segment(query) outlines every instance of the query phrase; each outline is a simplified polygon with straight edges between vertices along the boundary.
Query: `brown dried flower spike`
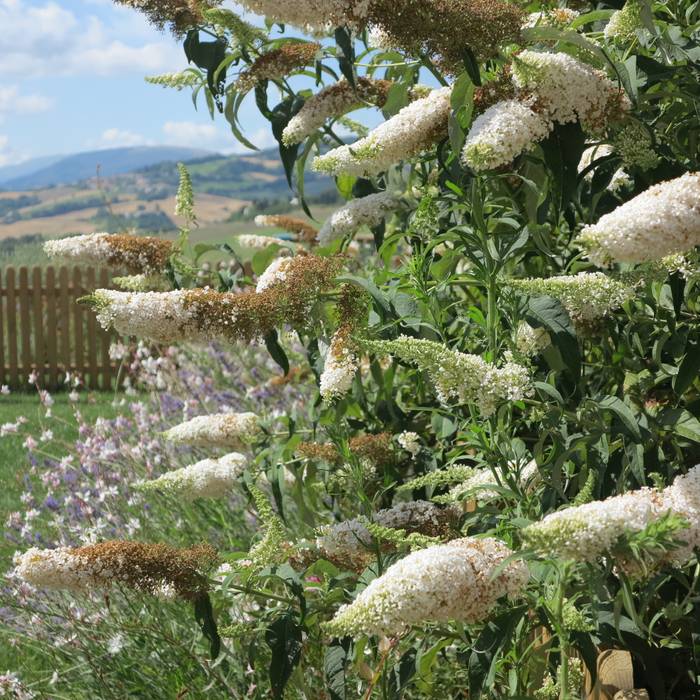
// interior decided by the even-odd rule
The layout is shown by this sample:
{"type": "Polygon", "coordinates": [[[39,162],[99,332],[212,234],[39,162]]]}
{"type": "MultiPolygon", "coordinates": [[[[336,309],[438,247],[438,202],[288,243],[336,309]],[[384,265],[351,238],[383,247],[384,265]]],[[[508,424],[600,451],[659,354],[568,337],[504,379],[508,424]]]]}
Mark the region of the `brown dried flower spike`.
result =
{"type": "Polygon", "coordinates": [[[173,242],[155,237],[144,237],[125,234],[112,234],[108,239],[110,250],[107,262],[111,267],[124,266],[131,274],[159,272],[164,270],[173,250],[173,242]]]}
{"type": "Polygon", "coordinates": [[[247,70],[241,72],[236,83],[236,88],[242,92],[247,92],[264,80],[273,80],[287,75],[312,63],[322,47],[319,43],[297,42],[284,43],[281,47],[260,55],[247,70]]]}
{"type": "Polygon", "coordinates": [[[161,30],[167,26],[175,35],[180,35],[203,21],[203,11],[221,5],[221,0],[114,0],[119,4],[133,8],[144,13],[152,24],[161,30]]]}

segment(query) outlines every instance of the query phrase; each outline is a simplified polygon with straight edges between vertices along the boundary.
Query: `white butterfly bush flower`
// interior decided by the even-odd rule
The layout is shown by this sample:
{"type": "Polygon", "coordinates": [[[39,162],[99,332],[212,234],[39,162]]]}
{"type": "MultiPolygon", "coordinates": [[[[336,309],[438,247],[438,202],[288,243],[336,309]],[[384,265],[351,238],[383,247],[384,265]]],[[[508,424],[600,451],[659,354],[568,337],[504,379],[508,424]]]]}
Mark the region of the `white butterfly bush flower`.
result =
{"type": "Polygon", "coordinates": [[[553,9],[530,13],[522,27],[529,28],[537,26],[545,26],[550,27],[565,28],[571,24],[576,18],[580,16],[580,12],[567,8],[555,8],[553,9]]]}
{"type": "Polygon", "coordinates": [[[603,317],[630,299],[634,294],[634,289],[627,284],[608,276],[601,272],[581,272],[575,275],[564,275],[547,278],[530,278],[509,280],[508,285],[532,295],[543,295],[550,296],[559,300],[574,320],[590,321],[603,317]]]}
{"type": "MultiPolygon", "coordinates": [[[[258,249],[265,249],[272,245],[279,245],[286,246],[290,245],[288,242],[273,236],[267,236],[256,234],[242,234],[236,237],[236,242],[241,246],[245,248],[258,249]]],[[[286,254],[288,252],[281,249],[280,255],[286,254]]]]}
{"type": "Polygon", "coordinates": [[[693,548],[700,544],[700,465],[696,465],[688,474],[677,477],[671,486],[661,490],[646,487],[627,493],[569,508],[547,515],[544,519],[527,527],[523,532],[525,540],[536,549],[549,555],[593,563],[612,551],[624,533],[637,533],[670,512],[687,520],[689,526],[678,533],[678,539],[687,543],[685,547],[671,552],[670,558],[680,562],[692,555],[693,548]]]}
{"type": "Polygon", "coordinates": [[[198,416],[171,428],[164,433],[165,439],[175,443],[201,447],[233,447],[250,441],[256,436],[260,428],[258,416],[250,411],[240,413],[223,413],[198,416]]]}
{"type": "Polygon", "coordinates": [[[341,146],[321,156],[315,158],[312,166],[314,170],[335,175],[346,174],[360,176],[376,175],[401,160],[412,157],[429,147],[446,134],[450,105],[451,87],[445,87],[431,91],[426,97],[416,100],[400,110],[397,114],[381,124],[365,137],[350,145],[341,146]]]}
{"type": "Polygon", "coordinates": [[[421,447],[419,435],[415,432],[411,431],[404,431],[396,437],[397,442],[401,448],[405,450],[415,457],[420,451],[421,447]]]}
{"type": "Polygon", "coordinates": [[[608,264],[614,262],[626,262],[635,263],[657,260],[669,255],[688,251],[700,244],[700,173],[687,173],[679,177],[653,186],[599,219],[596,224],[585,226],[577,240],[587,251],[588,257],[597,264],[608,264]]]}
{"type": "Polygon", "coordinates": [[[499,367],[483,360],[480,356],[453,351],[434,341],[401,336],[392,341],[362,341],[367,350],[395,356],[416,366],[427,373],[434,386],[438,400],[446,406],[454,398],[463,403],[476,403],[484,416],[492,414],[500,402],[521,400],[530,392],[530,378],[527,368],[514,362],[508,361],[499,367]]]}
{"type": "Polygon", "coordinates": [[[496,571],[513,552],[504,543],[492,538],[462,538],[411,553],[388,568],[384,574],[371,582],[351,604],[342,606],[328,626],[328,632],[338,636],[349,635],[355,637],[376,635],[395,636],[400,635],[412,626],[436,622],[459,621],[473,623],[486,619],[500,598],[507,596],[512,598],[521,593],[529,578],[527,566],[522,561],[513,561],[496,571]]]}
{"type": "Polygon", "coordinates": [[[354,199],[330,215],[318,233],[317,239],[320,245],[325,246],[337,239],[353,233],[361,226],[366,225],[371,227],[379,224],[388,214],[396,209],[398,205],[398,198],[390,192],[383,191],[360,198],[354,199]]]}
{"type": "MultiPolygon", "coordinates": [[[[613,150],[611,146],[607,144],[600,144],[589,147],[582,154],[578,167],[578,172],[581,173],[587,168],[596,160],[612,154],[613,150]]],[[[609,191],[616,192],[625,187],[631,186],[634,183],[628,173],[623,168],[619,168],[614,172],[608,187],[609,191]]],[[[584,178],[590,181],[593,177],[593,171],[589,171],[584,178]]]]}
{"type": "Polygon", "coordinates": [[[46,254],[50,257],[84,264],[109,266],[117,269],[124,268],[133,273],[151,274],[160,272],[164,269],[173,249],[172,242],[158,237],[138,236],[126,234],[114,234],[99,232],[46,241],[43,247],[46,254]]]}
{"type": "Polygon", "coordinates": [[[551,121],[562,123],[580,121],[585,129],[598,130],[607,123],[611,99],[617,99],[619,108],[624,110],[629,109],[629,101],[623,96],[618,87],[601,71],[597,70],[565,53],[555,53],[526,50],[514,57],[512,68],[513,83],[521,91],[531,91],[535,93],[539,105],[546,110],[546,114],[551,121]]]}
{"type": "Polygon", "coordinates": [[[350,111],[364,106],[368,103],[380,106],[384,104],[391,82],[384,80],[377,80],[366,77],[358,77],[354,87],[344,79],[324,88],[319,92],[308,99],[296,115],[289,122],[282,133],[282,139],[285,145],[293,145],[301,142],[308,136],[324,125],[327,120],[339,117],[350,111]]]}
{"type": "MultiPolygon", "coordinates": [[[[498,486],[499,482],[491,469],[478,469],[466,480],[452,487],[448,493],[443,496],[438,496],[434,500],[439,503],[448,503],[473,498],[480,501],[495,499],[503,495],[488,486],[498,486]]],[[[538,472],[536,461],[533,459],[524,466],[518,476],[518,484],[525,487],[538,472]]],[[[503,476],[501,474],[501,485],[505,485],[503,476]]],[[[508,470],[512,469],[514,465],[509,465],[508,470]]]]}
{"type": "Polygon", "coordinates": [[[551,122],[544,116],[532,109],[527,102],[516,100],[506,100],[493,105],[476,118],[470,129],[462,153],[463,162],[476,171],[488,170],[511,163],[517,156],[529,150],[538,142],[548,135],[552,127],[551,122]]]}
{"type": "Polygon", "coordinates": [[[256,292],[259,293],[275,285],[284,283],[287,278],[287,274],[291,264],[291,258],[285,257],[278,257],[270,263],[264,271],[259,277],[256,286],[256,292]]]}
{"type": "Polygon", "coordinates": [[[199,498],[223,498],[228,495],[247,465],[247,459],[243,454],[233,452],[218,459],[205,459],[183,468],[167,472],[156,479],[139,483],[138,488],[144,491],[162,491],[175,494],[189,501],[199,498]]]}
{"type": "Polygon", "coordinates": [[[325,402],[329,403],[343,396],[349,392],[359,365],[359,360],[356,353],[347,343],[347,329],[342,328],[332,337],[325,359],[323,371],[320,378],[320,394],[325,402]]]}
{"type": "Polygon", "coordinates": [[[551,339],[548,332],[543,328],[536,328],[523,321],[517,327],[515,340],[518,351],[527,356],[532,356],[537,354],[546,348],[551,344],[551,339]]]}

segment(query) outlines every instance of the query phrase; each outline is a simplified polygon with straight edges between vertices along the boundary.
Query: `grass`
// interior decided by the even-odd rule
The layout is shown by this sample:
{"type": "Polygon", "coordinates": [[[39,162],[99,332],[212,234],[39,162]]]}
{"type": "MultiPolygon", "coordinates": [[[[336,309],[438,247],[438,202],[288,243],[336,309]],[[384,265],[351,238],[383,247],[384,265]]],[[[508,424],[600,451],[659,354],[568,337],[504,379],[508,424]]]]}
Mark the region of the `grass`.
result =
{"type": "MultiPolygon", "coordinates": [[[[47,419],[36,393],[16,393],[0,396],[0,424],[16,422],[21,415],[28,420],[18,434],[10,434],[0,437],[0,482],[3,486],[0,496],[0,521],[4,524],[9,513],[21,509],[20,495],[24,489],[23,480],[25,471],[29,466],[27,451],[23,444],[28,434],[38,441],[44,430],[49,429],[54,433],[52,439],[41,443],[37,449],[52,456],[64,457],[79,435],[75,416],[76,407],[80,412],[85,422],[93,422],[99,417],[114,417],[118,410],[112,404],[115,393],[109,392],[81,393],[79,402],[75,405],[70,402],[67,394],[63,393],[53,395],[52,417],[47,419]]],[[[0,567],[2,563],[3,547],[0,547],[0,567]]]]}

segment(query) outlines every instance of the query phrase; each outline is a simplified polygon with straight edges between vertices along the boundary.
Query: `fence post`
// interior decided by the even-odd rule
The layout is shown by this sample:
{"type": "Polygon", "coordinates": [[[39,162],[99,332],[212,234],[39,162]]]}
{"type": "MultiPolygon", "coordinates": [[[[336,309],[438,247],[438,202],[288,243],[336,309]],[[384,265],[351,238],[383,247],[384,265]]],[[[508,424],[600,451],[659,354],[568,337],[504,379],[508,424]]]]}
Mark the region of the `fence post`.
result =
{"type": "Polygon", "coordinates": [[[55,269],[50,265],[46,270],[45,290],[46,306],[47,311],[46,316],[46,351],[47,361],[48,383],[51,389],[55,390],[58,386],[57,332],[58,334],[56,307],[57,309],[57,295],[55,269]]]}
{"type": "Polygon", "coordinates": [[[69,269],[64,266],[59,269],[59,301],[60,323],[60,359],[65,381],[65,375],[72,369],[70,335],[70,290],[69,269]]]}
{"type": "Polygon", "coordinates": [[[26,266],[21,266],[19,272],[19,290],[18,294],[19,300],[21,347],[21,368],[23,376],[19,378],[22,382],[26,382],[33,369],[31,359],[31,337],[30,314],[30,297],[28,269],[26,266]]]}
{"type": "Polygon", "coordinates": [[[16,309],[16,277],[14,268],[7,268],[5,280],[7,297],[7,326],[9,369],[9,383],[13,386],[17,386],[18,382],[18,347],[16,309]]]}
{"type": "Polygon", "coordinates": [[[39,386],[44,387],[46,366],[45,359],[44,332],[43,324],[44,308],[42,296],[42,287],[43,277],[41,268],[34,267],[32,273],[32,284],[31,293],[32,301],[33,329],[34,333],[33,344],[33,369],[37,373],[38,377],[39,386]]]}

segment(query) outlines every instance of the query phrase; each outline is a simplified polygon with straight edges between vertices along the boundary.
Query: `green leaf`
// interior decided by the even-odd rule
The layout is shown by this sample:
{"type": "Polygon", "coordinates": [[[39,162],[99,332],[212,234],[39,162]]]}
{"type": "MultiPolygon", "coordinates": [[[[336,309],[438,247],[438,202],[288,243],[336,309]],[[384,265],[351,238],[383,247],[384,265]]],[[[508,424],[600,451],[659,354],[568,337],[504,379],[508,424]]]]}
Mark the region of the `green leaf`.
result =
{"type": "Polygon", "coordinates": [[[665,428],[673,430],[676,434],[696,442],[700,442],[700,421],[686,410],[681,408],[674,408],[672,409],[666,409],[659,413],[658,418],[659,423],[665,428]]]}
{"type": "Polygon", "coordinates": [[[261,275],[277,255],[281,247],[275,243],[260,250],[255,252],[251,261],[251,265],[253,272],[257,275],[261,275]]]}
{"type": "Polygon", "coordinates": [[[346,700],[350,697],[347,693],[347,675],[346,668],[349,660],[352,654],[352,642],[350,638],[343,638],[345,639],[335,641],[327,647],[324,656],[324,671],[326,686],[332,700],[346,700]]]}
{"type": "Polygon", "coordinates": [[[578,377],[580,370],[580,356],[578,344],[574,328],[567,313],[559,301],[551,297],[545,296],[530,298],[526,316],[528,323],[535,327],[543,327],[549,332],[552,344],[559,354],[556,358],[545,354],[545,357],[555,371],[562,368],[555,366],[559,361],[569,370],[574,377],[578,377]]]}
{"type": "Polygon", "coordinates": [[[637,442],[641,442],[641,435],[638,422],[629,406],[617,397],[611,396],[607,396],[597,402],[600,409],[614,413],[624,426],[637,442]]]}
{"type": "Polygon", "coordinates": [[[678,372],[674,377],[672,381],[672,386],[676,394],[680,396],[689,388],[698,376],[700,369],[700,348],[697,343],[689,343],[684,357],[679,366],[678,372]]]}
{"type": "Polygon", "coordinates": [[[279,344],[277,331],[273,329],[265,336],[264,341],[269,354],[282,370],[285,377],[289,372],[290,366],[289,361],[285,352],[281,345],[279,344]]]}
{"type": "Polygon", "coordinates": [[[270,684],[273,698],[282,698],[285,687],[294,669],[300,661],[302,646],[302,628],[296,621],[295,616],[292,612],[288,612],[270,624],[266,632],[265,639],[272,653],[269,669],[270,684]]]}
{"type": "Polygon", "coordinates": [[[195,618],[201,629],[203,634],[210,641],[210,659],[215,660],[219,655],[221,647],[221,640],[214,617],[210,598],[208,594],[204,593],[194,600],[194,608],[195,618]]]}

